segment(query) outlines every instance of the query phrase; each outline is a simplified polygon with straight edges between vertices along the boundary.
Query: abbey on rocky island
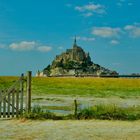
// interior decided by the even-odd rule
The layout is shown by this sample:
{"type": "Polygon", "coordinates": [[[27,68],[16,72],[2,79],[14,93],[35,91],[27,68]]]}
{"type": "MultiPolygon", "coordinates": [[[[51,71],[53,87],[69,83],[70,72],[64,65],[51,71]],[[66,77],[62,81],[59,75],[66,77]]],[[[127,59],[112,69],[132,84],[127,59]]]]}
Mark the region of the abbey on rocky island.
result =
{"type": "Polygon", "coordinates": [[[83,49],[77,45],[76,39],[75,37],[74,43],[72,49],[67,49],[65,53],[64,51],[62,54],[55,56],[57,57],[53,60],[52,64],[48,65],[42,72],[38,71],[36,75],[37,76],[57,76],[88,76],[92,75],[93,76],[99,76],[103,75],[108,76],[117,76],[118,74],[116,71],[112,71],[101,66],[92,62],[90,57],[89,53],[85,53],[83,49]]]}

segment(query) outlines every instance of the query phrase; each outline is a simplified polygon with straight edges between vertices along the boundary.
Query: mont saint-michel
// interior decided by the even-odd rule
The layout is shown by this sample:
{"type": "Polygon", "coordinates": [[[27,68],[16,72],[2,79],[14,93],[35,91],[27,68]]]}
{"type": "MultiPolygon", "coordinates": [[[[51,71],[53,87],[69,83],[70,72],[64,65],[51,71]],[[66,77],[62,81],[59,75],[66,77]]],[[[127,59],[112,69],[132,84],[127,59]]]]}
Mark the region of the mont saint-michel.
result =
{"type": "Polygon", "coordinates": [[[38,71],[36,75],[37,76],[91,76],[89,75],[98,76],[104,75],[107,76],[115,76],[119,74],[116,71],[110,70],[101,66],[98,64],[96,64],[93,62],[92,61],[89,53],[85,53],[85,52],[81,47],[77,45],[76,39],[75,37],[74,43],[71,49],[67,49],[65,53],[64,51],[62,54],[55,56],[57,57],[53,60],[52,64],[49,65],[45,68],[44,68],[42,72],[38,71]]]}

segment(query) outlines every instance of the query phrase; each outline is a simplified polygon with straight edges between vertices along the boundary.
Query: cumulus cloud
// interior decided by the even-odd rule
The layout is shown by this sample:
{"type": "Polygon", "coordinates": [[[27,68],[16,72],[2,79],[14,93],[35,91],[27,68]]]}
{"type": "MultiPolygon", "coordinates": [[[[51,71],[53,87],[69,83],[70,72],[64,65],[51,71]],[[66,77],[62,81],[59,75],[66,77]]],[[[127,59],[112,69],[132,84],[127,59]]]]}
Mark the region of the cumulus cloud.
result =
{"type": "Polygon", "coordinates": [[[96,39],[93,37],[87,37],[77,36],[76,38],[77,40],[88,41],[94,41],[96,39]]]}
{"type": "Polygon", "coordinates": [[[75,10],[83,13],[83,16],[88,17],[92,16],[94,12],[95,13],[101,14],[105,13],[105,7],[103,5],[90,3],[89,4],[81,6],[77,6],[76,5],[75,10]]]}
{"type": "Polygon", "coordinates": [[[120,42],[117,40],[112,40],[111,39],[110,44],[114,45],[118,45],[120,42]]]}
{"type": "Polygon", "coordinates": [[[132,25],[127,25],[123,28],[126,30],[131,30],[135,27],[132,25]]]}
{"type": "Polygon", "coordinates": [[[100,37],[107,38],[114,37],[118,37],[120,32],[121,32],[121,29],[119,28],[103,27],[94,27],[92,30],[92,34],[100,37]]]}
{"type": "Polygon", "coordinates": [[[10,49],[14,51],[35,51],[44,52],[48,52],[52,50],[52,47],[51,46],[38,44],[38,43],[34,41],[29,41],[31,42],[27,41],[20,41],[22,42],[15,43],[11,43],[9,46],[10,49]]]}
{"type": "Polygon", "coordinates": [[[132,25],[127,25],[124,27],[125,28],[123,29],[129,33],[130,37],[134,37],[135,38],[140,37],[140,28],[139,24],[136,24],[132,25]]]}
{"type": "Polygon", "coordinates": [[[96,11],[102,8],[102,5],[98,4],[97,5],[95,4],[87,4],[89,5],[80,6],[76,6],[75,9],[81,12],[84,11],[96,11]]]}
{"type": "Polygon", "coordinates": [[[132,6],[134,4],[131,2],[129,2],[125,0],[119,0],[116,5],[120,7],[122,7],[124,5],[132,6]]]}
{"type": "Polygon", "coordinates": [[[111,27],[93,27],[91,31],[91,35],[92,34],[96,36],[98,36],[104,38],[112,38],[116,37],[114,38],[122,37],[120,36],[124,34],[132,38],[136,38],[140,37],[140,23],[133,23],[135,24],[126,25],[123,27],[113,27],[115,28],[111,27]]]}
{"type": "Polygon", "coordinates": [[[91,12],[87,12],[89,13],[84,13],[83,15],[84,17],[88,17],[93,16],[93,13],[91,12]]]}
{"type": "Polygon", "coordinates": [[[48,46],[39,46],[37,49],[38,51],[43,52],[48,52],[52,50],[52,47],[48,46]]]}
{"type": "Polygon", "coordinates": [[[29,42],[27,41],[23,41],[18,43],[13,43],[9,45],[9,48],[16,51],[29,51],[34,49],[36,44],[34,41],[29,42]]]}

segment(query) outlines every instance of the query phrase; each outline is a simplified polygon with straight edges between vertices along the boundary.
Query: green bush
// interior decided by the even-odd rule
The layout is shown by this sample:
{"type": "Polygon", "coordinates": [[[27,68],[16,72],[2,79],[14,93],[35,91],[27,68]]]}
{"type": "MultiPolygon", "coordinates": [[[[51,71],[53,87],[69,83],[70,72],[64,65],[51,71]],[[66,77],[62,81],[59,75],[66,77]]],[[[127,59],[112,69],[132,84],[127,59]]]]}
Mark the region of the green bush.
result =
{"type": "Polygon", "coordinates": [[[31,119],[48,119],[59,120],[63,118],[61,116],[57,116],[53,113],[52,113],[47,110],[42,109],[40,106],[34,106],[31,111],[32,112],[26,113],[24,113],[22,117],[24,118],[31,119]]]}
{"type": "Polygon", "coordinates": [[[115,105],[95,105],[95,106],[87,108],[81,109],[79,109],[77,114],[71,114],[64,116],[58,116],[53,113],[48,111],[44,109],[39,106],[34,106],[31,111],[30,113],[24,113],[22,117],[24,118],[31,119],[48,119],[59,120],[76,119],[93,119],[110,120],[136,120],[140,119],[140,106],[134,107],[122,108],[115,105]]]}
{"type": "Polygon", "coordinates": [[[104,119],[111,120],[136,120],[140,119],[140,110],[139,112],[140,108],[138,107],[134,107],[122,108],[118,107],[115,105],[96,105],[96,106],[88,108],[86,108],[79,110],[79,114],[78,112],[77,117],[79,119],[101,119],[106,120],[104,119]]]}

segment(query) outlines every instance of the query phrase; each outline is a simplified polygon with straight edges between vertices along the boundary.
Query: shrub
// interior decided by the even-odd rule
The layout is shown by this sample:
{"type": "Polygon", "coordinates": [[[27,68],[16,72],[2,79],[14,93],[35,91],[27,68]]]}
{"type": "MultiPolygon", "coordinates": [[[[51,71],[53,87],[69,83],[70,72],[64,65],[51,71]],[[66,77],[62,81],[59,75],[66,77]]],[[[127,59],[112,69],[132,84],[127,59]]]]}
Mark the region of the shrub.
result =
{"type": "Polygon", "coordinates": [[[31,111],[30,113],[26,113],[22,116],[23,118],[32,119],[48,119],[59,120],[76,119],[93,119],[110,120],[136,120],[140,119],[140,106],[134,107],[122,108],[115,105],[95,105],[95,106],[82,109],[79,109],[77,114],[71,114],[64,116],[58,116],[53,113],[43,109],[39,106],[34,106],[31,111]]]}
{"type": "Polygon", "coordinates": [[[80,119],[101,119],[105,120],[103,119],[112,120],[136,120],[140,119],[140,112],[138,111],[139,109],[139,107],[135,107],[123,108],[118,107],[115,105],[95,105],[94,107],[86,108],[83,109],[79,111],[78,115],[77,113],[77,118],[80,119]]]}
{"type": "Polygon", "coordinates": [[[22,117],[24,118],[31,119],[49,119],[58,120],[59,118],[59,120],[63,118],[61,116],[57,116],[53,113],[52,113],[47,110],[42,109],[40,106],[34,106],[31,111],[32,112],[26,113],[24,113],[22,117]]]}

